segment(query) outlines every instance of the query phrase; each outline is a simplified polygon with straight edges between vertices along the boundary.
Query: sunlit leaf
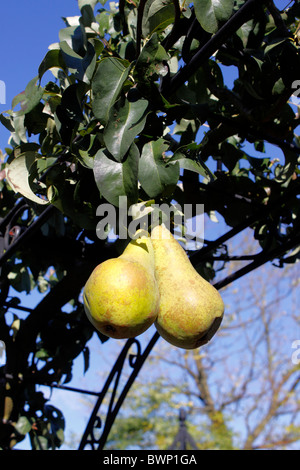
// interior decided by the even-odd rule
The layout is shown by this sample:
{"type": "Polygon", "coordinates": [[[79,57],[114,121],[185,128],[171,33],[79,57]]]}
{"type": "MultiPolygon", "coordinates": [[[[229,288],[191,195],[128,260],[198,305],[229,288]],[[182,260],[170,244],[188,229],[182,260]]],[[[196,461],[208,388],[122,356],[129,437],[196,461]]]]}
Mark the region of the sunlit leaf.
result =
{"type": "Polygon", "coordinates": [[[20,194],[34,202],[43,205],[47,204],[49,200],[43,199],[35,194],[32,190],[30,186],[29,181],[30,169],[34,162],[35,162],[36,156],[35,152],[30,152],[30,151],[22,154],[16,158],[11,161],[11,163],[6,166],[6,177],[10,185],[15,192],[20,194]]]}
{"type": "Polygon", "coordinates": [[[146,4],[143,17],[143,23],[142,28],[144,37],[149,36],[155,32],[159,32],[163,31],[166,27],[174,22],[175,14],[175,9],[174,4],[172,0],[155,0],[153,1],[148,1],[146,4]]]}
{"type": "Polygon", "coordinates": [[[119,97],[121,91],[130,71],[130,67],[127,62],[116,58],[112,58],[108,57],[100,61],[92,81],[92,95],[93,93],[92,107],[95,117],[100,120],[101,124],[105,125],[108,119],[110,109],[119,97]]]}
{"type": "Polygon", "coordinates": [[[163,139],[158,139],[160,140],[149,142],[143,147],[139,167],[139,177],[142,187],[149,197],[155,197],[167,190],[174,187],[177,183],[179,176],[179,165],[177,161],[169,163],[166,162],[164,155],[168,148],[168,146],[163,139]]]}
{"type": "Polygon", "coordinates": [[[151,37],[146,43],[141,52],[136,63],[135,68],[135,73],[137,73],[140,80],[148,80],[156,74],[161,74],[161,68],[166,66],[162,64],[169,59],[169,57],[165,50],[159,42],[157,34],[155,32],[151,37]],[[161,67],[158,66],[161,64],[161,67]]]}
{"type": "Polygon", "coordinates": [[[53,68],[57,68],[64,69],[65,67],[65,63],[62,56],[61,51],[60,49],[52,49],[47,52],[47,53],[40,65],[38,71],[38,75],[40,80],[46,72],[47,71],[53,68]]]}
{"type": "Polygon", "coordinates": [[[128,151],[136,136],[143,130],[147,116],[148,101],[132,94],[131,94],[126,97],[121,97],[110,110],[109,120],[104,130],[103,136],[105,144],[108,150],[115,159],[120,162],[128,151]]]}
{"type": "Polygon", "coordinates": [[[89,42],[87,42],[85,55],[83,57],[74,51],[69,45],[66,41],[60,42],[61,54],[63,59],[66,66],[69,70],[69,72],[74,74],[77,79],[89,83],[92,78],[96,64],[96,56],[95,51],[93,45],[89,42]]]}
{"type": "Polygon", "coordinates": [[[38,85],[37,86],[38,77],[34,77],[28,84],[23,92],[19,94],[13,99],[12,104],[13,110],[18,104],[22,108],[14,113],[17,116],[25,115],[24,114],[29,112],[38,104],[42,97],[44,92],[44,88],[38,85]]]}
{"type": "Polygon", "coordinates": [[[110,203],[118,207],[119,205],[119,197],[126,195],[130,204],[137,202],[138,194],[138,172],[139,152],[135,144],[132,144],[123,162],[116,162],[109,153],[108,151],[103,149],[99,150],[95,156],[94,167],[94,174],[96,183],[101,195],[110,203]]]}
{"type": "Polygon", "coordinates": [[[32,424],[29,419],[25,416],[20,416],[16,424],[15,423],[15,428],[21,435],[25,435],[31,430],[32,426],[32,424]]]}
{"type": "Polygon", "coordinates": [[[220,23],[228,20],[231,16],[233,12],[234,6],[234,0],[203,0],[194,2],[195,13],[198,20],[200,24],[204,30],[210,33],[215,33],[219,28],[220,23]]]}

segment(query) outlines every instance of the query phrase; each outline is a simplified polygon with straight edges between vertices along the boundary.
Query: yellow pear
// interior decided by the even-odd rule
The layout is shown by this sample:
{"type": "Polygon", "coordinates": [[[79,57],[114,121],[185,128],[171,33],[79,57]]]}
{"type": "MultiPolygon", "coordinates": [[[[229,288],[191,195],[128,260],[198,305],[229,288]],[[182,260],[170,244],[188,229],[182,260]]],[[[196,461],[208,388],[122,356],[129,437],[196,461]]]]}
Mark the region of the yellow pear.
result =
{"type": "Polygon", "coordinates": [[[136,234],[137,238],[133,238],[119,257],[110,259],[103,262],[94,269],[86,283],[83,294],[85,311],[89,319],[98,331],[107,336],[117,339],[134,337],[141,334],[153,324],[157,316],[159,305],[159,293],[154,271],[155,267],[154,260],[154,253],[150,235],[146,233],[136,234]]]}
{"type": "Polygon", "coordinates": [[[196,271],[183,248],[164,225],[158,225],[151,230],[151,237],[155,254],[156,276],[160,293],[160,308],[155,325],[160,335],[167,341],[175,346],[185,349],[194,349],[208,342],[220,326],[224,312],[224,304],[219,292],[196,271]]]}

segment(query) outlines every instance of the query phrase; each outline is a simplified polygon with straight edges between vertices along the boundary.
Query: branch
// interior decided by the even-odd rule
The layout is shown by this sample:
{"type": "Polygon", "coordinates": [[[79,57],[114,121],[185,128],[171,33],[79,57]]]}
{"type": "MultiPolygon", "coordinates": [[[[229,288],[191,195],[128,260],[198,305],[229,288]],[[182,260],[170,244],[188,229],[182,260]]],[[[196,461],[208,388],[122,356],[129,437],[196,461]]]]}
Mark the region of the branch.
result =
{"type": "Polygon", "coordinates": [[[253,443],[258,436],[262,433],[266,426],[275,415],[277,410],[285,404],[289,399],[291,394],[295,389],[300,382],[300,374],[296,379],[292,385],[286,393],[282,400],[278,400],[279,394],[283,386],[288,380],[295,371],[295,368],[288,371],[283,377],[279,383],[272,396],[271,402],[267,413],[263,416],[261,420],[256,426],[249,434],[244,447],[245,450],[253,450],[253,443]]]}
{"type": "Polygon", "coordinates": [[[140,0],[140,2],[138,8],[137,25],[137,29],[136,48],[136,57],[137,59],[140,53],[141,44],[142,30],[142,22],[145,5],[147,1],[148,0],[140,0]]]}
{"type": "Polygon", "coordinates": [[[120,0],[119,3],[119,10],[122,21],[123,30],[123,34],[125,37],[128,33],[128,27],[125,16],[125,0],[120,0]]]}
{"type": "Polygon", "coordinates": [[[174,7],[175,11],[175,15],[173,27],[170,34],[169,35],[166,39],[165,43],[163,45],[166,51],[170,48],[172,44],[174,44],[175,39],[177,36],[177,32],[179,28],[180,19],[181,15],[181,11],[180,7],[179,2],[178,0],[173,0],[174,7]]]}
{"type": "Polygon", "coordinates": [[[15,252],[20,245],[31,236],[33,235],[38,228],[40,228],[53,213],[56,208],[50,204],[43,212],[21,235],[17,237],[14,243],[13,242],[1,257],[0,260],[0,266],[2,266],[15,252]]]}
{"type": "Polygon", "coordinates": [[[257,6],[266,2],[266,0],[262,1],[254,0],[248,0],[219,30],[192,58],[189,63],[178,71],[171,79],[166,82],[162,81],[161,92],[166,96],[170,96],[192,76],[202,64],[212,56],[232,34],[233,34],[246,22],[250,19],[257,6]]]}
{"type": "Polygon", "coordinates": [[[270,13],[274,20],[275,24],[277,28],[283,36],[290,37],[290,33],[283,20],[279,10],[274,4],[273,0],[269,0],[268,4],[267,6],[270,13]]]}
{"type": "MultiPolygon", "coordinates": [[[[190,255],[190,260],[194,266],[203,259],[203,256],[217,248],[235,236],[240,233],[245,229],[252,226],[255,223],[263,219],[271,213],[275,209],[286,203],[299,192],[299,188],[295,185],[292,189],[287,189],[285,193],[280,197],[274,201],[270,204],[261,207],[259,211],[250,216],[245,218],[245,220],[233,228],[223,235],[198,251],[190,255]]],[[[288,243],[293,245],[293,239],[288,243]]],[[[260,259],[257,254],[256,261],[260,259]]],[[[211,186],[206,185],[208,189],[211,186]]],[[[298,242],[296,240],[296,245],[298,242]]]]}
{"type": "Polygon", "coordinates": [[[255,260],[246,266],[237,271],[223,280],[217,282],[215,286],[217,289],[221,289],[234,281],[240,278],[257,268],[276,258],[281,256],[290,250],[296,248],[300,243],[300,233],[296,236],[285,243],[277,247],[272,250],[262,251],[261,255],[258,255],[255,260]]]}

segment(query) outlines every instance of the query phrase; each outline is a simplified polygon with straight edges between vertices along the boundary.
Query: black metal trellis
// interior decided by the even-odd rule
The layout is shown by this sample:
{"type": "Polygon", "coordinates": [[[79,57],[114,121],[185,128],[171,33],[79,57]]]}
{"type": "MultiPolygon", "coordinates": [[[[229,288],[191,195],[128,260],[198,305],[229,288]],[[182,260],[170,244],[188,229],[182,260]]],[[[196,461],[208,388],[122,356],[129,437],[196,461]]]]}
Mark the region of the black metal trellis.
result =
{"type": "MultiPolygon", "coordinates": [[[[109,433],[119,411],[132,385],[146,360],[159,338],[159,333],[155,333],[143,351],[140,342],[137,338],[130,339],[126,342],[111,371],[101,391],[97,393],[65,386],[50,385],[66,390],[71,390],[97,396],[97,400],[79,445],[79,451],[89,447],[93,450],[102,450],[105,446],[109,433]],[[121,392],[117,394],[124,366],[127,361],[132,370],[121,392]],[[110,392],[111,396],[104,419],[100,418],[105,399],[110,392]]],[[[170,79],[166,76],[161,83],[161,92],[166,96],[170,95],[178,89],[217,49],[221,47],[225,39],[243,24],[250,19],[256,6],[264,2],[255,0],[248,0],[228,22],[212,37],[208,41],[178,73],[170,79]]],[[[2,235],[3,244],[0,248],[0,268],[15,252],[52,214],[55,209],[51,206],[47,207],[35,221],[21,233],[9,234],[9,230],[13,225],[13,221],[24,211],[28,208],[23,198],[5,218],[0,221],[0,244],[2,235]]],[[[238,270],[231,275],[215,284],[216,289],[221,289],[267,262],[274,259],[300,244],[300,236],[299,234],[272,250],[266,250],[249,257],[249,264],[238,270]]],[[[195,253],[190,256],[192,264],[197,264],[206,254],[232,238],[243,230],[265,217],[275,207],[295,194],[299,189],[294,186],[291,194],[288,190],[284,197],[273,203],[272,207],[262,207],[242,223],[195,253]]],[[[270,141],[282,147],[286,147],[299,154],[299,149],[293,144],[272,138],[270,141]]],[[[181,414],[179,433],[177,437],[179,442],[184,442],[185,426],[185,417],[181,414]]],[[[229,256],[228,260],[235,259],[229,256]]]]}
{"type": "Polygon", "coordinates": [[[119,410],[130,388],[151,351],[159,338],[159,334],[155,333],[143,353],[140,342],[135,338],[127,340],[115,364],[108,377],[95,405],[80,444],[78,450],[82,450],[89,446],[94,450],[101,450],[105,445],[108,435],[119,410]],[[115,398],[122,373],[123,367],[127,358],[132,371],[125,385],[118,398],[115,403],[115,398]],[[102,432],[97,437],[97,432],[101,429],[102,421],[98,413],[106,395],[109,391],[111,396],[109,403],[102,432]],[[136,353],[134,354],[131,349],[134,345],[136,348],[136,353]],[[109,389],[113,383],[113,388],[111,393],[109,389]]]}
{"type": "Polygon", "coordinates": [[[191,59],[186,66],[182,68],[169,80],[167,76],[162,82],[161,89],[162,94],[169,95],[173,93],[190,78],[191,75],[208,59],[222,46],[226,39],[234,33],[245,23],[250,20],[256,8],[260,8],[262,4],[268,3],[266,0],[247,0],[227,22],[200,48],[191,59]]]}

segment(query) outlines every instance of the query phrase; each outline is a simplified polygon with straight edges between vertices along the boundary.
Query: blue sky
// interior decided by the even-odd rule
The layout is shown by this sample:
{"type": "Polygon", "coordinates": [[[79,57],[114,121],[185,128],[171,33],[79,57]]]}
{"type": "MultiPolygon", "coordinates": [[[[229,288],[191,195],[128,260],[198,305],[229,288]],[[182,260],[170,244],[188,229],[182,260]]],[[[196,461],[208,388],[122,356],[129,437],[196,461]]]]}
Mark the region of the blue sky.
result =
{"type": "MultiPolygon", "coordinates": [[[[12,100],[19,92],[23,91],[28,82],[37,75],[38,68],[46,53],[50,44],[58,41],[58,31],[64,27],[64,23],[62,17],[74,16],[79,14],[79,12],[77,0],[33,0],[17,0],[13,2],[9,1],[1,2],[0,10],[2,19],[1,26],[2,45],[0,49],[0,80],[4,81],[6,86],[6,104],[0,104],[0,112],[10,109],[12,100]]],[[[0,148],[3,149],[7,144],[7,140],[9,134],[1,125],[0,130],[0,148]]]]}

